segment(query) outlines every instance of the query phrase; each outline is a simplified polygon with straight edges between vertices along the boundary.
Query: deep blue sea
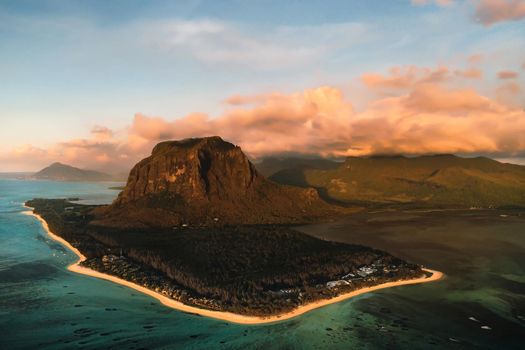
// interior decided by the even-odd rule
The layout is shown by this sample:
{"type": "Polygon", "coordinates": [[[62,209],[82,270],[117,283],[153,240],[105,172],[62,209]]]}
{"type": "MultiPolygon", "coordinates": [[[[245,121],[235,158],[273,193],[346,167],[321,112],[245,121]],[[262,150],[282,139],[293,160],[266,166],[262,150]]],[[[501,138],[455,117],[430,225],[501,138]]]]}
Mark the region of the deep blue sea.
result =
{"type": "Polygon", "coordinates": [[[39,222],[35,218],[22,214],[24,201],[36,197],[54,198],[79,197],[86,203],[109,203],[118,193],[109,189],[112,183],[72,183],[0,179],[0,349],[311,349],[524,349],[525,337],[525,213],[485,212],[440,213],[388,212],[361,214],[333,223],[300,227],[302,231],[328,239],[365,244],[386,250],[404,258],[444,272],[447,276],[444,280],[433,283],[399,287],[375,292],[322,308],[290,320],[268,325],[252,326],[237,325],[180,312],[163,306],[156,300],[125,287],[67,271],[66,266],[76,260],[75,255],[47,237],[39,222]]]}

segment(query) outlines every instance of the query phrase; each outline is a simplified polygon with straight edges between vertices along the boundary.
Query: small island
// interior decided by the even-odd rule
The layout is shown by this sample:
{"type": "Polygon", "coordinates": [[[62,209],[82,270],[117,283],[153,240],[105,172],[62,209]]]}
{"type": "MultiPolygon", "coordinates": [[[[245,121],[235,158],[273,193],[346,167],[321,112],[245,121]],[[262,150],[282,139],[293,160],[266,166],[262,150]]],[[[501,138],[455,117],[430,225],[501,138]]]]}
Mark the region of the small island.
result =
{"type": "Polygon", "coordinates": [[[275,184],[260,176],[238,147],[215,137],[171,142],[157,146],[150,157],[139,163],[131,172],[127,185],[114,203],[108,206],[95,206],[75,204],[63,199],[34,199],[26,203],[43,222],[50,235],[72,249],[79,257],[79,262],[70,266],[70,270],[117,282],[151,295],[167,305],[185,311],[240,323],[262,323],[290,318],[315,308],[370,291],[398,285],[427,282],[441,278],[441,274],[397,258],[386,252],[359,245],[332,242],[315,238],[294,230],[293,225],[343,214],[344,209],[334,207],[318,197],[313,189],[302,189],[275,184]]]}

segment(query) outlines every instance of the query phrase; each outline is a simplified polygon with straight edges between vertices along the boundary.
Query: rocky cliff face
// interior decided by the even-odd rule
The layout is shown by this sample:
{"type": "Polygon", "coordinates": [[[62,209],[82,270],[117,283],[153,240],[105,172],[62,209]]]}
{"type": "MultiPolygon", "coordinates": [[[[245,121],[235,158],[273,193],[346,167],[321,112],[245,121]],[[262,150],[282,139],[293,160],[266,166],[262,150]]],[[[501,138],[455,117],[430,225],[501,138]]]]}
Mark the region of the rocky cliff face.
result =
{"type": "Polygon", "coordinates": [[[124,227],[154,226],[161,227],[183,225],[195,226],[252,224],[287,223],[306,222],[332,211],[331,207],[321,200],[314,189],[303,189],[275,184],[261,176],[239,147],[224,141],[219,136],[158,143],[152,151],[152,155],[136,164],[131,171],[125,188],[112,205],[98,212],[96,223],[102,225],[124,227]]]}
{"type": "Polygon", "coordinates": [[[138,200],[146,196],[169,193],[176,194],[188,201],[210,201],[246,195],[260,184],[261,180],[253,166],[242,152],[240,148],[217,137],[208,138],[163,142],[154,147],[151,156],[141,161],[131,170],[127,184],[124,190],[119,196],[115,204],[120,205],[138,200]]]}

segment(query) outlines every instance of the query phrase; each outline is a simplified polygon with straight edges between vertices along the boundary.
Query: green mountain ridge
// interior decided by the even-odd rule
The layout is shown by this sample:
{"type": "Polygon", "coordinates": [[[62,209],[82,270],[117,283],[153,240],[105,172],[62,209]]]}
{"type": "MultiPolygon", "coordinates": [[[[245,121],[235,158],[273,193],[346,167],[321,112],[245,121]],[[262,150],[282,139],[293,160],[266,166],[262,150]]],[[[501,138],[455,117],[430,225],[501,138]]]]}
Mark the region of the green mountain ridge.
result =
{"type": "Polygon", "coordinates": [[[296,168],[292,167],[280,171],[272,175],[270,179],[279,183],[304,187],[314,187],[327,199],[347,203],[392,204],[414,204],[422,206],[463,207],[480,207],[487,208],[505,206],[525,206],[525,166],[503,163],[484,157],[464,158],[453,155],[432,155],[416,157],[392,156],[350,157],[336,169],[296,168]]]}

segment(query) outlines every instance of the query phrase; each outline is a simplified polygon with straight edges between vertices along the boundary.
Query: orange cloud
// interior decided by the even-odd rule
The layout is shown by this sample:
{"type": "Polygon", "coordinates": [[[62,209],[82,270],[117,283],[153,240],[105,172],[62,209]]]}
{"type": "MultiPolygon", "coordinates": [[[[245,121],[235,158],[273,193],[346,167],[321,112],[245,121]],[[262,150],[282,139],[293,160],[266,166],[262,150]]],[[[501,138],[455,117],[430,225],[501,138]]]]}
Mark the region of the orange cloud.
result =
{"type": "Polygon", "coordinates": [[[515,21],[523,19],[525,16],[525,1],[521,0],[480,0],[477,4],[475,13],[476,19],[486,26],[489,26],[498,22],[511,21],[515,21]]]}
{"type": "Polygon", "coordinates": [[[260,101],[255,106],[234,109],[217,118],[201,118],[199,125],[189,122],[190,116],[172,121],[136,115],[131,131],[137,135],[160,135],[162,131],[167,138],[177,138],[218,134],[242,146],[245,151],[255,157],[271,154],[280,154],[289,152],[338,156],[363,155],[378,153],[470,153],[515,154],[525,151],[525,113],[522,109],[509,107],[481,95],[471,89],[450,89],[435,83],[421,83],[412,87],[408,93],[399,96],[378,99],[362,112],[353,111],[351,104],[344,98],[340,90],[327,87],[307,90],[302,93],[288,95],[272,94],[265,99],[247,99],[260,101]],[[153,124],[158,131],[150,131],[153,124]]]}
{"type": "Polygon", "coordinates": [[[91,133],[98,139],[103,140],[111,139],[113,136],[113,132],[112,130],[108,128],[103,126],[96,125],[91,129],[91,133]]]}
{"type": "Polygon", "coordinates": [[[518,73],[513,71],[499,71],[497,75],[499,79],[514,79],[518,77],[518,73]]]}
{"type": "MultiPolygon", "coordinates": [[[[203,114],[193,114],[170,122],[158,117],[148,117],[137,113],[130,129],[131,134],[139,137],[139,142],[150,141],[157,141],[162,139],[220,135],[229,140],[241,144],[246,151],[254,156],[266,154],[287,152],[314,153],[328,155],[337,153],[333,146],[338,140],[346,138],[349,132],[349,119],[353,113],[351,104],[344,100],[340,90],[329,87],[321,87],[290,95],[272,94],[261,96],[248,96],[241,98],[244,105],[247,101],[255,105],[247,107],[235,107],[216,119],[203,114]]],[[[236,96],[235,105],[241,104],[236,96]]]]}
{"type": "Polygon", "coordinates": [[[518,109],[523,102],[520,94],[522,93],[522,89],[520,85],[515,81],[509,81],[500,86],[496,88],[496,97],[498,101],[505,104],[510,105],[516,106],[518,109]]]}
{"type": "Polygon", "coordinates": [[[418,84],[427,83],[434,83],[443,81],[449,78],[449,70],[447,67],[441,66],[434,69],[430,68],[423,68],[411,65],[407,66],[399,67],[394,67],[390,69],[388,75],[384,75],[375,73],[366,73],[361,76],[362,82],[371,89],[406,89],[418,84]]]}
{"type": "MultiPolygon", "coordinates": [[[[229,105],[236,106],[252,104],[263,102],[271,96],[271,95],[266,94],[268,95],[248,95],[250,96],[242,95],[234,95],[227,98],[224,102],[229,105]]],[[[280,94],[274,94],[273,98],[278,98],[280,94]]]]}
{"type": "Polygon", "coordinates": [[[468,62],[472,64],[481,62],[483,58],[483,55],[481,54],[476,54],[469,56],[467,60],[469,61],[468,62]]]}
{"type": "Polygon", "coordinates": [[[480,110],[488,110],[491,106],[491,100],[478,94],[477,92],[471,89],[456,90],[446,89],[438,85],[432,84],[425,84],[416,88],[405,98],[404,103],[412,109],[418,112],[442,112],[457,113],[470,112],[480,110]]]}
{"type": "Polygon", "coordinates": [[[370,108],[361,114],[352,127],[357,133],[353,135],[354,141],[355,155],[363,155],[377,153],[478,153],[493,154],[506,153],[513,154],[523,152],[525,148],[525,112],[521,109],[509,108],[469,90],[451,90],[434,86],[419,86],[408,95],[380,100],[373,103],[370,108]]]}
{"type": "Polygon", "coordinates": [[[291,94],[272,93],[252,96],[235,96],[226,100],[231,102],[222,114],[214,117],[201,113],[193,113],[173,120],[137,113],[125,134],[110,132],[103,127],[96,127],[90,138],[64,141],[46,149],[24,146],[0,156],[0,161],[19,162],[33,159],[41,167],[53,161],[60,161],[74,165],[108,171],[126,169],[150,153],[153,145],[162,140],[217,135],[239,145],[252,157],[289,153],[316,154],[324,156],[354,156],[387,153],[421,154],[426,153],[456,153],[489,154],[508,157],[525,154],[525,112],[522,107],[511,102],[521,97],[521,88],[512,81],[501,88],[496,99],[484,96],[472,89],[451,88],[442,82],[449,75],[448,70],[434,70],[410,68],[408,78],[394,70],[393,78],[400,79],[394,83],[388,80],[393,76],[383,77],[388,83],[381,82],[371,86],[387,86],[404,87],[394,96],[380,97],[373,101],[362,111],[356,111],[340,89],[326,86],[291,94]],[[510,102],[504,99],[514,95],[510,102]],[[443,76],[435,72],[447,72],[443,76]]]}
{"type": "MultiPolygon", "coordinates": [[[[24,145],[13,149],[4,153],[0,153],[0,163],[5,165],[6,168],[17,170],[36,170],[48,165],[53,162],[58,161],[82,168],[99,169],[114,172],[129,169],[130,163],[128,155],[133,153],[129,148],[128,144],[115,139],[104,136],[104,140],[101,139],[100,133],[95,132],[91,138],[83,139],[75,139],[57,143],[45,148],[36,147],[32,145],[24,145]]],[[[136,156],[139,158],[142,154],[136,156]]],[[[137,160],[134,157],[132,161],[137,160]]]]}
{"type": "Polygon", "coordinates": [[[470,69],[461,70],[457,70],[453,73],[457,76],[468,79],[480,79],[483,77],[483,73],[481,70],[474,68],[468,68],[470,69]]]}

